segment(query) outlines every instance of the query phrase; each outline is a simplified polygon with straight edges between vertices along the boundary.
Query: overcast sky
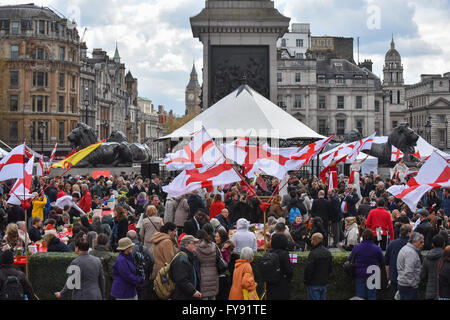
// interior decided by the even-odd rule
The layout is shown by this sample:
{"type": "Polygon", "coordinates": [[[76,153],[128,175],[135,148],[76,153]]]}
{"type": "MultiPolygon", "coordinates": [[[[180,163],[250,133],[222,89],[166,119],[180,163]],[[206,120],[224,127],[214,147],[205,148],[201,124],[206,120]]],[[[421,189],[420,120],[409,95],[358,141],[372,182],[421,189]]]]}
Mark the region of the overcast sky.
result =
{"type": "MultiPolygon", "coordinates": [[[[34,0],[36,5],[50,6],[66,16],[77,20],[81,37],[86,26],[85,40],[91,53],[93,48],[104,48],[112,58],[117,41],[122,61],[138,80],[139,96],[151,99],[155,105],[165,105],[167,110],[173,109],[176,114],[184,114],[185,106],[184,94],[194,60],[201,82],[202,56],[202,44],[193,37],[188,18],[195,15],[204,7],[205,0],[70,0],[34,0]]],[[[356,38],[360,36],[360,61],[371,58],[374,63],[374,73],[381,76],[385,53],[390,47],[391,36],[393,32],[397,50],[400,52],[405,70],[405,83],[410,84],[420,81],[420,74],[429,73],[441,74],[450,71],[450,0],[275,0],[275,7],[282,13],[291,18],[291,22],[310,23],[312,35],[323,35],[353,37],[355,41],[355,60],[357,60],[356,47],[356,38]]],[[[0,4],[11,4],[28,3],[27,1],[0,0],[0,4]]]]}

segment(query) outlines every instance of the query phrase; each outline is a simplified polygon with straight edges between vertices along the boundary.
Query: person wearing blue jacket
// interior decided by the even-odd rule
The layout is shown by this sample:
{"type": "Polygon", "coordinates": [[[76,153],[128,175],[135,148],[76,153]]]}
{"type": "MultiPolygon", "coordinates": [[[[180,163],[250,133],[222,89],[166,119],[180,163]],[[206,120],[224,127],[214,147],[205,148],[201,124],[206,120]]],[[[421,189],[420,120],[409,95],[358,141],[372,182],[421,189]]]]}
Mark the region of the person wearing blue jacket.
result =
{"type": "Polygon", "coordinates": [[[130,238],[125,237],[119,240],[117,249],[120,253],[113,266],[113,282],[110,295],[117,300],[138,300],[137,290],[137,286],[143,282],[144,278],[136,275],[136,270],[132,254],[133,247],[135,245],[130,238]]]}
{"type": "Polygon", "coordinates": [[[356,278],[355,281],[356,296],[362,299],[371,300],[376,300],[376,288],[370,288],[367,284],[367,280],[373,273],[373,271],[368,270],[370,266],[376,266],[380,267],[384,260],[383,252],[379,246],[377,246],[373,240],[373,231],[367,228],[362,234],[363,241],[358,245],[354,247],[350,255],[349,259],[352,260],[354,255],[355,273],[356,278]]]}

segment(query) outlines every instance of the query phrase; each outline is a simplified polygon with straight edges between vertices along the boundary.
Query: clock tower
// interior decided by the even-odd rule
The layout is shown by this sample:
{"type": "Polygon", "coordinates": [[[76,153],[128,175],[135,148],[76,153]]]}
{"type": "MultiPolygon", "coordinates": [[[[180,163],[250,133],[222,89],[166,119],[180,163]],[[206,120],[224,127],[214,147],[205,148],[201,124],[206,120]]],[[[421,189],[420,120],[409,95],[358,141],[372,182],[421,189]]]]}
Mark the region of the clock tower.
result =
{"type": "Polygon", "coordinates": [[[200,85],[198,81],[198,76],[195,68],[195,64],[193,64],[193,68],[190,75],[190,80],[186,88],[185,98],[186,104],[186,115],[191,114],[198,114],[202,111],[200,105],[201,101],[200,98],[202,90],[200,85]]]}

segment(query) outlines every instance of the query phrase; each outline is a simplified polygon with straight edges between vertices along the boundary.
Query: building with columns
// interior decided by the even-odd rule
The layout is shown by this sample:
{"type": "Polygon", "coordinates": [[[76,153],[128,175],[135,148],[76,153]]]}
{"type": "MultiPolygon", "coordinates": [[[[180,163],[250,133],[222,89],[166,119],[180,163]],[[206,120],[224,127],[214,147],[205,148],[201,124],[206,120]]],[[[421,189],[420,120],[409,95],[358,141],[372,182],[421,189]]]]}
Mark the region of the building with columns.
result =
{"type": "Polygon", "coordinates": [[[79,59],[79,35],[75,24],[46,7],[39,7],[31,4],[0,6],[0,58],[4,62],[0,71],[2,80],[0,90],[0,139],[12,147],[26,140],[28,144],[37,151],[49,156],[54,146],[58,142],[58,153],[66,154],[72,149],[67,139],[67,134],[78,124],[79,114],[79,107],[78,103],[80,94],[79,85],[80,68],[79,59]]]}
{"type": "Polygon", "coordinates": [[[404,111],[404,122],[409,122],[413,129],[418,133],[426,140],[434,146],[440,149],[448,149],[450,144],[448,133],[449,133],[448,122],[450,118],[450,71],[442,75],[438,74],[425,74],[421,75],[421,81],[415,84],[405,86],[405,104],[407,107],[404,111]]]}

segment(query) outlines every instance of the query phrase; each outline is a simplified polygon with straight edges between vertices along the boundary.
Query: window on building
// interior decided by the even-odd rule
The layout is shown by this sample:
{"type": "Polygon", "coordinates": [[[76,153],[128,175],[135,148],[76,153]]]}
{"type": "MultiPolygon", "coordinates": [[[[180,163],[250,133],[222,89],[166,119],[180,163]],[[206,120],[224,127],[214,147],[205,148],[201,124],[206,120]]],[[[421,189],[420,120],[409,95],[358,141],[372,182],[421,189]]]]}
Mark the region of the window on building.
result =
{"type": "Polygon", "coordinates": [[[314,46],[317,47],[318,45],[318,41],[316,38],[314,41],[314,46]]]}
{"type": "Polygon", "coordinates": [[[398,125],[398,121],[393,121],[392,123],[392,127],[393,129],[397,127],[398,125]]]}
{"type": "Polygon", "coordinates": [[[299,59],[303,59],[304,56],[303,53],[296,53],[296,58],[299,59]]]}
{"type": "Polygon", "coordinates": [[[332,46],[332,42],[329,38],[327,41],[327,47],[331,47],[332,46]]]}
{"type": "Polygon", "coordinates": [[[71,112],[74,113],[75,113],[76,102],[74,101],[76,101],[75,97],[71,97],[70,99],[71,107],[71,112]]]}
{"type": "Polygon", "coordinates": [[[353,82],[356,84],[361,84],[362,82],[362,76],[355,76],[353,82]]]}
{"type": "Polygon", "coordinates": [[[392,90],[388,93],[390,93],[390,104],[393,104],[393,91],[392,90]]]}
{"type": "Polygon", "coordinates": [[[45,96],[39,95],[37,96],[32,96],[32,108],[33,112],[48,112],[48,96],[45,96]]]}
{"type": "Polygon", "coordinates": [[[296,46],[299,47],[303,47],[303,39],[297,39],[296,42],[296,46]]]}
{"type": "Polygon", "coordinates": [[[64,107],[64,96],[59,96],[58,99],[58,111],[62,113],[63,113],[65,108],[64,107]]]}
{"type": "Polygon", "coordinates": [[[302,107],[302,96],[300,95],[295,95],[295,102],[294,107],[298,109],[302,107]]]}
{"type": "Polygon", "coordinates": [[[46,72],[33,72],[33,86],[43,87],[47,87],[48,85],[48,73],[46,72]]]}
{"type": "Polygon", "coordinates": [[[344,100],[344,96],[338,96],[337,99],[337,108],[340,109],[344,109],[345,105],[344,100]]]}
{"type": "Polygon", "coordinates": [[[15,59],[19,58],[19,46],[15,45],[12,45],[11,48],[10,55],[11,59],[15,59]]]}
{"type": "Polygon", "coordinates": [[[284,108],[284,102],[283,97],[282,95],[278,95],[277,98],[277,105],[282,108],[284,108]]]}
{"type": "Polygon", "coordinates": [[[319,96],[318,103],[318,108],[321,109],[326,109],[326,96],[319,96]]]}
{"type": "Polygon", "coordinates": [[[39,20],[39,34],[43,34],[47,33],[45,31],[45,21],[43,20],[39,20]]]}
{"type": "Polygon", "coordinates": [[[277,73],[277,82],[282,82],[282,73],[277,73]]]}
{"type": "Polygon", "coordinates": [[[318,75],[317,78],[318,83],[326,83],[326,79],[325,75],[318,75]]]}
{"type": "Polygon", "coordinates": [[[356,96],[356,109],[362,109],[363,105],[363,97],[361,96],[356,96]]]}
{"type": "Polygon", "coordinates": [[[397,92],[397,104],[401,104],[401,94],[399,89],[397,92]]]}
{"type": "Polygon", "coordinates": [[[295,76],[295,81],[296,83],[300,83],[301,81],[301,73],[296,73],[295,76]]]}
{"type": "Polygon", "coordinates": [[[375,100],[375,112],[379,112],[380,110],[380,101],[379,100],[375,100]]]}
{"type": "Polygon", "coordinates": [[[336,83],[341,84],[345,83],[344,82],[344,77],[341,75],[337,75],[336,78],[336,83]]]}
{"type": "Polygon", "coordinates": [[[17,71],[10,71],[10,86],[18,86],[19,84],[19,72],[17,71]]]}
{"type": "Polygon", "coordinates": [[[356,120],[356,128],[360,133],[364,135],[363,128],[363,120],[356,120]]]}
{"type": "Polygon", "coordinates": [[[325,119],[320,119],[319,118],[318,123],[319,134],[323,135],[327,135],[328,134],[327,130],[326,121],[325,119]]]}
{"type": "Polygon", "coordinates": [[[282,47],[286,47],[287,45],[287,40],[286,39],[282,39],[281,41],[281,45],[282,47]]]}
{"type": "Polygon", "coordinates": [[[445,129],[439,129],[438,131],[439,143],[445,143],[446,141],[446,134],[445,129]]]}
{"type": "Polygon", "coordinates": [[[446,115],[438,115],[439,124],[440,123],[445,123],[446,121],[446,115]]]}
{"type": "Polygon", "coordinates": [[[64,61],[65,59],[65,47],[60,47],[59,50],[59,59],[60,61],[64,61]]]}
{"type": "Polygon", "coordinates": [[[63,73],[59,73],[59,86],[60,88],[64,88],[65,86],[65,74],[63,73]]]}
{"type": "Polygon", "coordinates": [[[19,102],[18,95],[11,95],[9,100],[10,102],[10,111],[14,112],[18,111],[19,102]]]}
{"type": "Polygon", "coordinates": [[[346,123],[345,119],[339,119],[336,121],[337,135],[345,135],[345,121],[346,123]]]}
{"type": "Polygon", "coordinates": [[[320,40],[320,45],[321,47],[325,47],[325,40],[320,40]]]}
{"type": "Polygon", "coordinates": [[[65,125],[63,121],[59,122],[58,127],[58,136],[59,142],[64,142],[65,138],[65,133],[64,129],[65,125]]]}
{"type": "Polygon", "coordinates": [[[375,128],[376,134],[377,136],[381,135],[380,126],[380,122],[376,121],[375,124],[375,128]]]}
{"type": "Polygon", "coordinates": [[[11,33],[14,34],[19,34],[20,32],[19,25],[20,27],[20,25],[18,21],[13,21],[11,24],[11,33]]]}
{"type": "Polygon", "coordinates": [[[72,83],[71,87],[74,91],[76,88],[76,76],[74,75],[72,75],[72,83]]]}
{"type": "Polygon", "coordinates": [[[18,121],[10,121],[9,124],[9,140],[13,142],[17,142],[19,140],[18,137],[18,121]]]}

